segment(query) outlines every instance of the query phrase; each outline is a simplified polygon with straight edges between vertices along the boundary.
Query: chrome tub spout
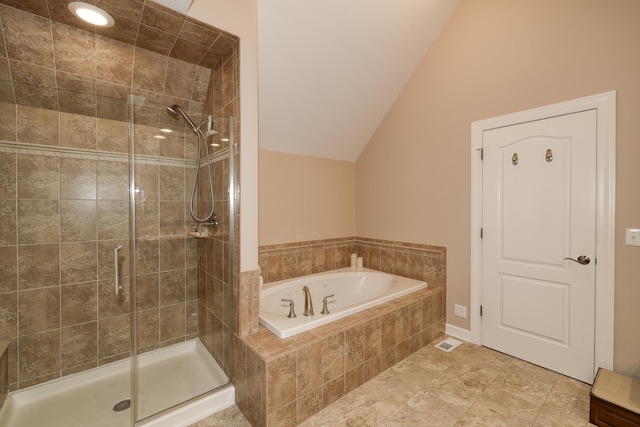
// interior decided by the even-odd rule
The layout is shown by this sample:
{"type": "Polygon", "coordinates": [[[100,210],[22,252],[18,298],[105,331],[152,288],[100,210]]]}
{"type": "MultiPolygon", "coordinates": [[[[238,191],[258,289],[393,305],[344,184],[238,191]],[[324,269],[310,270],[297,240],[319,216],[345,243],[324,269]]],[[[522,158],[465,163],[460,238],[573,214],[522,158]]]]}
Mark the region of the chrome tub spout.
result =
{"type": "Polygon", "coordinates": [[[302,313],[306,316],[312,316],[314,315],[312,299],[310,293],[308,286],[305,285],[303,288],[303,292],[305,296],[304,313],[302,313]]]}

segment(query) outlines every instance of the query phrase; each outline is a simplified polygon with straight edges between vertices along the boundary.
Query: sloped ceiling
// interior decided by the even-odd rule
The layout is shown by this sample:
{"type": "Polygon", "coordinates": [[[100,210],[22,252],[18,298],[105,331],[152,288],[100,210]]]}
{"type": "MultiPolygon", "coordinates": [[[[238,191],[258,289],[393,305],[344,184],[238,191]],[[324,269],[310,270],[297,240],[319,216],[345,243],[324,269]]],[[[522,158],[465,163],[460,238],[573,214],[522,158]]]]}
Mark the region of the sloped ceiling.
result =
{"type": "Polygon", "coordinates": [[[172,9],[173,9],[182,13],[186,13],[194,0],[154,0],[154,1],[172,9]]]}
{"type": "Polygon", "coordinates": [[[458,0],[258,0],[259,148],[275,151],[355,162],[415,69],[457,6],[458,0]]]}

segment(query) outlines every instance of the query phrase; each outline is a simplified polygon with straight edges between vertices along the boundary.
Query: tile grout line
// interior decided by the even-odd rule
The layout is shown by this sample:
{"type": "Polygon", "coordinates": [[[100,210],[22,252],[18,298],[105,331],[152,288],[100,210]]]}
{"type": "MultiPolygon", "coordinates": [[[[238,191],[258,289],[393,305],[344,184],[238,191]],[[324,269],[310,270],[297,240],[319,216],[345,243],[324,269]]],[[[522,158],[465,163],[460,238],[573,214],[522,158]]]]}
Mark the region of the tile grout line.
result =
{"type": "Polygon", "coordinates": [[[558,374],[555,379],[553,383],[545,397],[545,398],[540,407],[532,424],[532,426],[536,425],[536,423],[540,415],[554,388],[556,384],[561,377],[558,374]]]}

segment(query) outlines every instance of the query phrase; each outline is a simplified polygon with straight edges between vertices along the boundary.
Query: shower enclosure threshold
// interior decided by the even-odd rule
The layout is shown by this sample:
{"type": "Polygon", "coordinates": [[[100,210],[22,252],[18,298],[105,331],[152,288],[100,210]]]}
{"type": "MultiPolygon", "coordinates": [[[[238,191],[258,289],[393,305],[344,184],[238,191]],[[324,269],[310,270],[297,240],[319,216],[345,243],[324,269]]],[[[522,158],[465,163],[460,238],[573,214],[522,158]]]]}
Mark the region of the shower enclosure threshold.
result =
{"type": "MultiPolygon", "coordinates": [[[[189,341],[143,354],[138,359],[138,394],[137,407],[138,419],[143,419],[179,404],[175,411],[167,411],[136,424],[147,427],[185,426],[218,410],[233,405],[233,386],[223,388],[220,393],[208,393],[227,383],[229,379],[197,338],[189,341]],[[181,403],[202,395],[207,404],[203,405],[196,399],[186,404],[181,403]]],[[[131,397],[130,359],[126,359],[111,364],[26,389],[10,393],[0,411],[0,427],[28,427],[39,426],[58,427],[81,426],[104,427],[125,427],[131,425],[131,408],[114,412],[114,405],[131,397]]]]}

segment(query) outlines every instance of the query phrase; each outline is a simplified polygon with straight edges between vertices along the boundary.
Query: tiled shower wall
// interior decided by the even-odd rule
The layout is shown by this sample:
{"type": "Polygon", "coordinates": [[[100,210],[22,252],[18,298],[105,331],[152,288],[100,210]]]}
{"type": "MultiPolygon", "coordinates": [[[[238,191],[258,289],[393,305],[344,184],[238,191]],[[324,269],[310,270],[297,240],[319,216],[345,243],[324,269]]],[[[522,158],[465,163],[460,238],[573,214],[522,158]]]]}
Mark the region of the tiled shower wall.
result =
{"type": "MultiPolygon", "coordinates": [[[[229,229],[230,225],[229,216],[229,194],[226,190],[229,186],[229,157],[225,157],[214,164],[213,174],[214,180],[215,209],[217,213],[218,226],[209,230],[214,233],[209,237],[198,240],[199,268],[199,280],[198,284],[199,302],[198,306],[199,336],[203,343],[214,356],[226,373],[230,373],[233,364],[231,343],[233,327],[232,319],[236,312],[233,301],[233,282],[238,273],[231,272],[230,259],[229,229]]],[[[199,194],[199,200],[205,202],[199,204],[199,217],[204,217],[209,211],[210,192],[206,189],[199,194]]],[[[207,171],[201,168],[201,179],[206,179],[207,171]]]]}
{"type": "MultiPolygon", "coordinates": [[[[1,1],[27,12],[0,4],[0,338],[9,340],[9,389],[22,388],[129,356],[130,311],[128,282],[128,139],[127,94],[135,94],[136,210],[138,351],[146,351],[211,332],[203,341],[215,355],[217,331],[231,323],[222,315],[216,315],[216,279],[229,287],[230,277],[218,276],[206,267],[220,242],[228,241],[224,213],[219,231],[206,244],[186,236],[191,224],[187,206],[194,169],[196,142],[194,134],[164,113],[164,106],[178,103],[198,122],[205,114],[230,115],[237,113],[237,39],[150,2],[122,0],[112,12],[121,26],[107,37],[58,22],[70,19],[62,1],[1,1]],[[119,261],[123,294],[115,295],[113,278],[113,249],[122,244],[119,261]],[[163,140],[154,138],[160,126],[175,130],[163,140]],[[208,276],[214,277],[211,298],[207,292],[208,276]],[[207,279],[198,281],[199,264],[207,279]]],[[[227,170],[222,153],[213,170],[218,176],[227,170]]],[[[225,210],[225,191],[221,191],[220,209],[225,210]]],[[[220,361],[224,368],[230,366],[229,357],[220,361]]]]}

